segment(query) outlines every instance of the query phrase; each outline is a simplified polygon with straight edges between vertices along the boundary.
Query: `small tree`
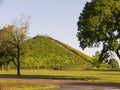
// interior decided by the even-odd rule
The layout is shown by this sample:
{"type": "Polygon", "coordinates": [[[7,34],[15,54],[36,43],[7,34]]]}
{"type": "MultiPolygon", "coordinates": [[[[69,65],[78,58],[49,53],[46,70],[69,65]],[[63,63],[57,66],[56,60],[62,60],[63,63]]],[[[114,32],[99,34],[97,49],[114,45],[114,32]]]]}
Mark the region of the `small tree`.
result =
{"type": "MultiPolygon", "coordinates": [[[[24,42],[27,40],[28,36],[29,23],[27,19],[26,21],[26,18],[21,18],[19,22],[20,23],[16,23],[16,22],[12,25],[10,25],[6,26],[2,29],[0,34],[1,34],[2,43],[3,43],[5,44],[1,46],[3,47],[5,52],[4,56],[7,56],[6,58],[8,59],[6,60],[12,61],[15,65],[17,69],[17,74],[19,77],[20,73],[20,60],[21,62],[20,58],[23,53],[24,55],[24,48],[25,50],[24,46],[24,42]]],[[[2,49],[1,51],[3,51],[2,49]]]]}

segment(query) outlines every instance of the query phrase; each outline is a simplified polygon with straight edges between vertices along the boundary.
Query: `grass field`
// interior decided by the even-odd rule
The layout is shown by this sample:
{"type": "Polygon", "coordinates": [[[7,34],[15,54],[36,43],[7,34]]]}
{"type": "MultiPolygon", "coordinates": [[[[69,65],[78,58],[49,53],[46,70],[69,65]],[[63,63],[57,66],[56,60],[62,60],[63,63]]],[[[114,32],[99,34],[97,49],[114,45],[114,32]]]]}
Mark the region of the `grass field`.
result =
{"type": "Polygon", "coordinates": [[[116,83],[120,83],[120,71],[116,70],[117,71],[81,71],[83,70],[79,71],[72,71],[56,70],[21,70],[21,74],[23,74],[19,77],[16,76],[16,70],[12,70],[8,71],[0,71],[0,90],[9,90],[7,89],[12,90],[47,90],[55,88],[60,88],[60,86],[56,85],[47,84],[40,82],[41,83],[35,82],[26,82],[25,79],[54,79],[71,80],[81,80],[93,82],[103,82],[116,83]],[[21,78],[25,80],[23,80],[19,81],[13,78],[19,78],[17,79],[21,78]],[[8,79],[1,79],[4,78],[10,78],[10,80],[8,79]]]}
{"type": "Polygon", "coordinates": [[[0,90],[44,90],[48,89],[59,88],[59,86],[55,85],[41,84],[35,82],[31,82],[19,81],[19,82],[15,80],[0,80],[0,90]]]}
{"type": "MultiPolygon", "coordinates": [[[[120,83],[120,71],[115,70],[117,71],[72,71],[56,70],[21,70],[21,72],[22,76],[18,78],[34,78],[38,79],[36,78],[40,79],[38,78],[47,79],[59,79],[74,80],[82,80],[96,82],[109,82],[120,83]]],[[[9,71],[0,71],[0,78],[7,78],[5,77],[13,78],[17,77],[16,74],[16,70],[11,70],[9,71]]]]}

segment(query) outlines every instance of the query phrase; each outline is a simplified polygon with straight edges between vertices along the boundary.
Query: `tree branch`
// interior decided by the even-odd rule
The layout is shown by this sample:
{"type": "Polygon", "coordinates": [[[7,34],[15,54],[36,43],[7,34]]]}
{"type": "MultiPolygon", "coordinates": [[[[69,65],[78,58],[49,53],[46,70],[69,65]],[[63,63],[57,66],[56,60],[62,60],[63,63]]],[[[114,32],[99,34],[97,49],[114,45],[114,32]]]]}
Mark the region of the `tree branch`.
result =
{"type": "Polygon", "coordinates": [[[14,63],[16,67],[18,66],[13,57],[12,60],[13,64],[14,63]]]}

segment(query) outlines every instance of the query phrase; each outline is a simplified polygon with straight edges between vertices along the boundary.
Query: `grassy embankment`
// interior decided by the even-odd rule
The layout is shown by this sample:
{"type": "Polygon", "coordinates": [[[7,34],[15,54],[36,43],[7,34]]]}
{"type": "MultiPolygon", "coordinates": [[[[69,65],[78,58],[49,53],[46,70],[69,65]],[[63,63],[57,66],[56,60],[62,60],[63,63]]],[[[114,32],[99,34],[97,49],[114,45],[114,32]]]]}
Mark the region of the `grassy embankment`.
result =
{"type": "MultiPolygon", "coordinates": [[[[87,65],[91,65],[92,58],[77,50],[71,47],[70,46],[59,41],[47,36],[37,36],[35,37],[34,37],[28,40],[25,44],[26,48],[26,52],[24,56],[22,56],[21,68],[25,69],[26,68],[30,69],[28,68],[35,69],[59,69],[57,70],[62,69],[67,70],[67,69],[71,70],[72,69],[83,69],[87,67],[89,66],[87,65]]],[[[13,64],[12,66],[14,66],[13,64]]]]}

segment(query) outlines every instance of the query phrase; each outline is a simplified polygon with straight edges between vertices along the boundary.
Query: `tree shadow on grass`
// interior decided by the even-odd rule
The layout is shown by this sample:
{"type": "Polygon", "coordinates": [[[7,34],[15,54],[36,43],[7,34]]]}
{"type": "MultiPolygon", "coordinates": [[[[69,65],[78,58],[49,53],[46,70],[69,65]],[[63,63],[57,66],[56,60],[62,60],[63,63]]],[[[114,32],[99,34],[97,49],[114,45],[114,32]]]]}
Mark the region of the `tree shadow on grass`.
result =
{"type": "Polygon", "coordinates": [[[52,80],[50,79],[55,80],[76,80],[76,81],[72,81],[66,83],[65,85],[64,81],[62,85],[71,86],[69,87],[76,86],[87,87],[91,87],[91,86],[96,88],[99,87],[107,87],[120,88],[120,83],[102,83],[98,82],[100,83],[94,82],[88,82],[91,81],[100,80],[98,78],[88,77],[89,76],[77,77],[64,76],[52,75],[24,75],[18,76],[14,74],[0,74],[0,78],[4,78],[17,79],[37,79],[35,80],[40,79],[48,79],[52,80]],[[77,81],[78,80],[80,80],[82,81],[77,81]],[[82,82],[83,79],[84,82],[82,82]]]}
{"type": "Polygon", "coordinates": [[[99,70],[101,71],[112,72],[120,72],[120,69],[110,69],[106,70],[99,70]]]}
{"type": "Polygon", "coordinates": [[[11,78],[15,79],[13,78],[27,79],[48,79],[61,80],[83,80],[85,81],[92,80],[90,81],[94,80],[98,80],[98,78],[88,77],[89,76],[77,77],[64,76],[52,75],[24,75],[18,76],[14,74],[0,74],[0,78],[11,78]]]}

